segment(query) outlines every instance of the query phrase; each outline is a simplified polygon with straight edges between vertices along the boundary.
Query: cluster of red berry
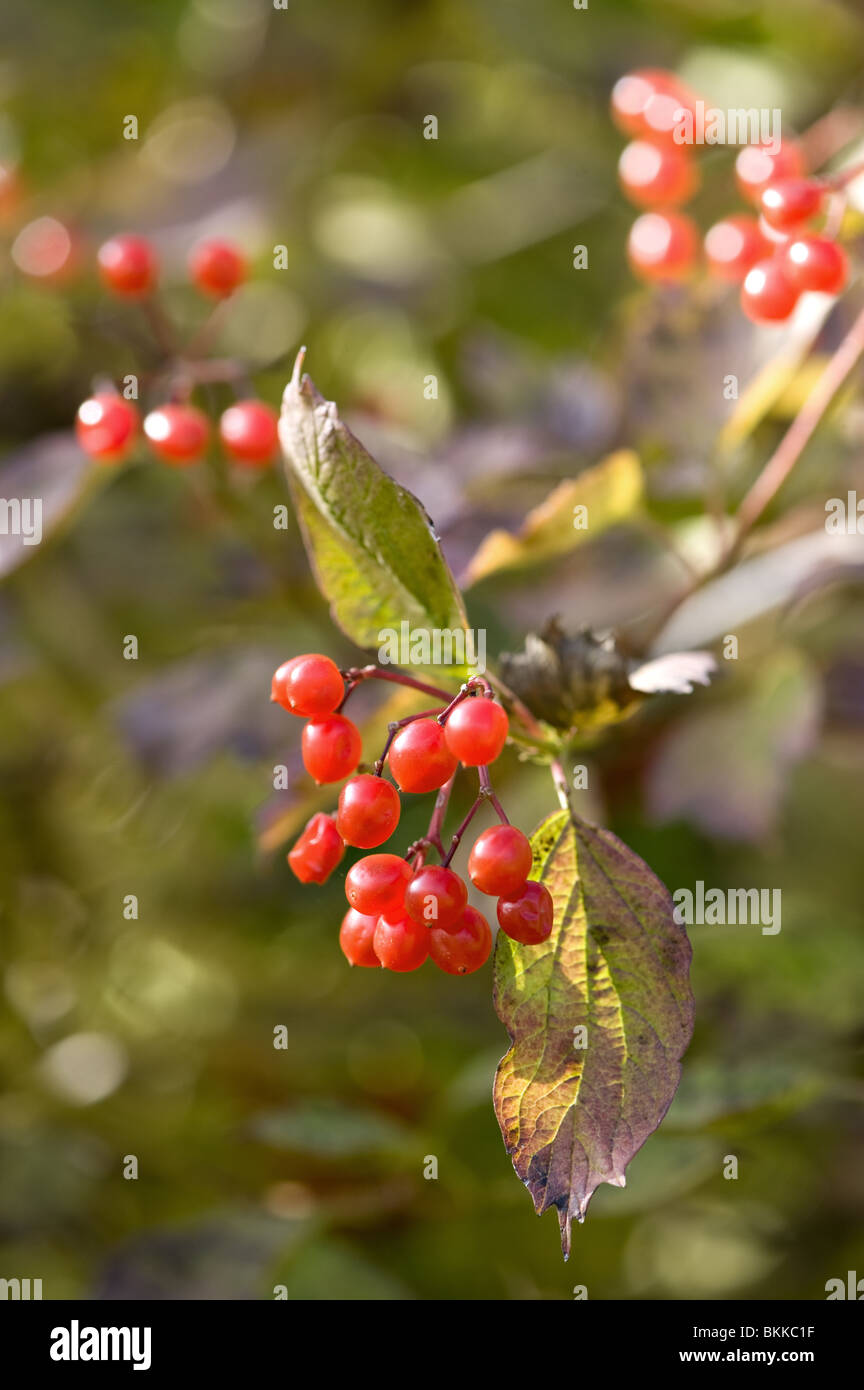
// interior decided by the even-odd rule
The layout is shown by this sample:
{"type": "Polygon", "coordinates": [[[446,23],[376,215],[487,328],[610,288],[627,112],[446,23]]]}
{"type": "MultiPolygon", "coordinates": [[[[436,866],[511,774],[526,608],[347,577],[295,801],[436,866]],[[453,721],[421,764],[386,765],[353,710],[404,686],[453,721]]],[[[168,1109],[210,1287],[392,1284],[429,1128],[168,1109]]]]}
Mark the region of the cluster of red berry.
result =
{"type": "MultiPolygon", "coordinates": [[[[791,139],[780,142],[776,150],[765,145],[744,145],[735,164],[736,182],[742,197],[758,210],[758,215],[734,213],[711,227],[704,238],[704,257],[709,271],[722,280],[741,285],[741,305],[746,315],[757,324],[786,321],[805,290],[838,295],[848,280],[847,256],[836,240],[838,218],[830,216],[831,198],[842,186],[843,180],[807,177],[802,146],[791,139]]],[[[618,172],[624,193],[638,206],[650,208],[633,223],[628,240],[628,257],[635,274],[648,280],[679,281],[691,276],[699,261],[700,233],[695,221],[676,209],[692,197],[700,183],[691,146],[674,139],[684,116],[696,117],[697,97],[672,74],[662,70],[642,70],[623,76],[614,86],[610,103],[614,121],[633,138],[621,155],[618,172]]]]}
{"type": "MultiPolygon", "coordinates": [[[[126,457],[134,446],[141,422],[135,404],[114,392],[101,392],[84,401],[77,412],[76,431],[79,444],[89,456],[102,463],[117,463],[126,457]]],[[[143,420],[143,433],[154,455],[178,467],[196,462],[206,451],[211,429],[207,415],[186,401],[171,400],[150,411],[143,420]]],[[[267,465],[274,457],[278,437],[276,412],[261,400],[249,399],[235,402],[221,416],[218,429],[220,442],[228,458],[239,464],[253,467],[267,465]]],[[[106,287],[123,299],[148,300],[157,288],[159,269],[153,246],[143,237],[125,235],[112,238],[98,252],[99,271],[106,287]]],[[[189,258],[189,276],[200,292],[215,300],[225,299],[247,278],[246,260],[234,244],[214,238],[196,245],[189,258]]]]}
{"type": "MultiPolygon", "coordinates": [[[[468,974],[483,966],[491,951],[492,935],[487,919],[467,902],[467,884],[448,865],[478,805],[490,799],[502,822],[480,833],[471,850],[467,872],[478,891],[498,898],[497,917],[501,929],[516,941],[535,945],[551,935],[554,905],[546,886],[529,879],[533,857],[528,837],[507,821],[488,780],[488,767],[500,754],[508,734],[508,715],[479,678],[466,684],[452,702],[392,724],[386,746],[372,773],[355,775],[363,751],[359,729],[340,712],[346,696],[345,676],[327,656],[307,653],[282,664],[273,676],[271,698],[295,715],[307,719],[302,736],[303,765],[318,784],[350,778],[340,792],[335,818],[321,812],[312,818],[287,857],[299,881],[323,883],[342,860],[346,845],[366,850],[380,847],[397,829],[401,807],[399,793],[438,792],[436,811],[447,805],[442,790],[450,785],[460,764],[480,769],[481,793],[438,865],[425,862],[431,848],[443,849],[437,829],[411,846],[405,858],[389,852],[365,855],[348,870],[345,887],[350,906],[341,925],[340,944],[350,964],[406,972],[420,967],[429,955],[448,974],[468,974]],[[396,785],[382,777],[386,762],[396,785]]],[[[348,695],[356,683],[349,672],[348,695]]]]}

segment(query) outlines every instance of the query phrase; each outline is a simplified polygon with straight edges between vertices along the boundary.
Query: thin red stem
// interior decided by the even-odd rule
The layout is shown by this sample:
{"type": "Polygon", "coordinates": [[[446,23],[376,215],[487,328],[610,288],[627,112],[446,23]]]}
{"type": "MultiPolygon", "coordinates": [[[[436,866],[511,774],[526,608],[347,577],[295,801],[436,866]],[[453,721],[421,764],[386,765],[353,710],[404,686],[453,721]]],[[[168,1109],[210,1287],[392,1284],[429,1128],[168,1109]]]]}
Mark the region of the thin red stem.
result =
{"type": "Polygon", "coordinates": [[[378,679],[415,689],[445,702],[451,701],[451,692],[421,681],[397,671],[386,671],[372,664],[360,668],[349,668],[341,672],[349,687],[343,700],[343,704],[355,687],[366,679],[378,679]]]}

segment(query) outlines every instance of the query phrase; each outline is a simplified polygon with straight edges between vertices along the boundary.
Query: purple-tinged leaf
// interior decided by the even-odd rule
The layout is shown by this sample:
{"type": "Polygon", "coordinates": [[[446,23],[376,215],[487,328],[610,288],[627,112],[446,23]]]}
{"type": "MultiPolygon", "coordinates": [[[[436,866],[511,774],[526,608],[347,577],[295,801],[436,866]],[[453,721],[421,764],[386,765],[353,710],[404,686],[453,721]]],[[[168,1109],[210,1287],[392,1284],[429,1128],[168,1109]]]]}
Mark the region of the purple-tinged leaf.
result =
{"type": "Polygon", "coordinates": [[[545,820],[533,835],[534,877],[547,885],[556,906],[552,936],[540,945],[524,946],[499,933],[495,956],[494,1006],[511,1037],[511,1047],[498,1067],[494,1088],[495,1109],[507,1149],[540,1214],[552,1206],[558,1210],[564,1256],[569,1256],[571,1219],[582,1220],[593,1192],[602,1182],[624,1187],[627,1164],[664,1117],[679,1083],[682,1057],[693,1030],[693,1002],[689,983],[690,945],[683,927],[675,922],[670,894],[646,865],[615,836],[561,811],[545,820]]]}

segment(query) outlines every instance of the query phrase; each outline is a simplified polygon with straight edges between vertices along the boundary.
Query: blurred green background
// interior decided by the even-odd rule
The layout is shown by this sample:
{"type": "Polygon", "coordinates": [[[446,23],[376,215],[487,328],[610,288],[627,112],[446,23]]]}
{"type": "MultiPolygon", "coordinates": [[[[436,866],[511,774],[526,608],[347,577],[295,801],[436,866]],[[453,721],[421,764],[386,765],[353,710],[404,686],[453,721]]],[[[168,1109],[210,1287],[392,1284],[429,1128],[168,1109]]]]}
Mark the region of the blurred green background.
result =
{"type": "MultiPolygon", "coordinates": [[[[281,1283],[291,1298],[568,1299],[577,1283],[593,1298],[823,1298],[826,1280],[864,1267],[861,1062],[864,653],[859,553],[850,541],[824,584],[824,500],[863,483],[861,409],[850,394],[808,451],[772,520],[769,565],[702,603],[678,634],[686,645],[738,634],[739,656],[711,691],[655,701],[592,752],[584,811],[616,829],[669,885],[782,888],[783,929],[693,928],[697,1030],[671,1114],[632,1164],[626,1190],[600,1189],[563,1265],[553,1216],[537,1220],[504,1152],[491,1106],[491,1076],[507,1041],[490,1003],[490,968],[462,981],[427,967],[408,978],[347,969],[337,944],[346,862],[327,887],[300,889],[285,864],[286,835],[313,806],[306,783],[274,797],[273,767],[298,768],[299,726],[267,700],[274,665],[304,649],[359,659],[331,626],[295,530],[273,530],[273,507],[287,500],[281,476],[228,477],[217,461],[183,473],[145,459],[92,475],[68,430],[95,377],[153,370],[157,357],[138,311],[109,300],[92,273],[94,247],[116,230],[152,235],[166,268],[166,306],[191,335],[205,311],[182,278],[187,248],[203,234],[234,236],[252,255],[256,272],[223,316],[218,350],[246,359],[259,394],[276,406],[301,341],[313,376],[382,463],[425,500],[457,574],[493,526],[515,527],[550,488],[625,443],[640,450],[648,475],[644,512],[557,562],[478,583],[467,599],[494,655],[556,611],[570,624],[638,626],[682,581],[656,530],[666,526],[695,554],[705,543],[703,513],[718,484],[714,439],[734,408],[721,394],[726,372],[747,381],[781,341],[746,324],[732,300],[707,286],[656,297],[630,279],[623,250],[632,213],[616,190],[621,139],[606,116],[611,83],[634,65],[670,65],[720,105],[781,106],[785,123],[805,131],[839,104],[864,137],[864,24],[856,8],[820,0],[657,0],[573,8],[564,0],[332,0],[277,9],[263,0],[128,0],[122,7],[79,1],[5,11],[0,69],[0,162],[18,171],[1,204],[0,495],[44,494],[53,533],[24,556],[7,553],[0,599],[0,1069],[0,1277],[43,1278],[44,1297],[269,1298],[281,1283]],[[70,231],[70,264],[57,276],[26,276],[27,227],[47,216],[70,231]],[[589,247],[589,270],[571,268],[575,244],[589,247]],[[127,115],[138,117],[138,141],[122,139],[127,115]],[[138,637],[138,661],[123,659],[126,635],[138,637]],[[738,1157],[738,1180],[723,1179],[725,1156],[738,1157]]],[[[751,481],[789,415],[785,396],[741,437],[721,473],[731,503],[751,481]]],[[[495,785],[526,831],[555,805],[548,774],[506,755],[495,785]]],[[[700,222],[736,207],[729,149],[704,151],[700,222]]],[[[402,824],[420,834],[429,804],[416,797],[402,824]]],[[[846,319],[840,304],[816,350],[830,349],[846,319]]],[[[218,386],[197,399],[215,414],[231,397],[218,386]]]]}

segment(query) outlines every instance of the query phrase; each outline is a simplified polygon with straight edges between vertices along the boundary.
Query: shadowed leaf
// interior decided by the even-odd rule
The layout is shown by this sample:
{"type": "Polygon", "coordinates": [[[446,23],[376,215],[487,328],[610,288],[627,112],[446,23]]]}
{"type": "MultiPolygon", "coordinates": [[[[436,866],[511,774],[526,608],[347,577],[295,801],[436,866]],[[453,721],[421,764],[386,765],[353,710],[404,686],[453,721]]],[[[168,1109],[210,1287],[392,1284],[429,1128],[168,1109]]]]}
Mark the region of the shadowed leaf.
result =
{"type": "Polygon", "coordinates": [[[674,921],[671,896],[646,865],[610,832],[591,826],[562,811],[546,819],[533,836],[534,877],[547,885],[555,903],[555,925],[550,939],[538,946],[522,946],[499,932],[495,958],[495,1007],[513,1043],[498,1067],[494,1089],[495,1107],[505,1144],[539,1214],[554,1206],[558,1211],[565,1257],[569,1254],[571,1219],[583,1220],[590,1197],[601,1182],[624,1186],[626,1165],[664,1117],[679,1082],[682,1056],[692,1033],[693,1003],[688,978],[691,949],[685,933],[674,921]],[[574,1029],[585,1027],[584,1047],[574,1029]]]}
{"type": "MultiPolygon", "coordinates": [[[[441,552],[430,521],[419,501],[384,472],[340,419],[335,404],[324,399],[307,375],[301,374],[302,352],[283,397],[280,436],[286,460],[286,472],[311,561],[336,623],[358,646],[372,651],[382,644],[381,630],[400,632],[402,622],[426,631],[465,633],[466,620],[461,597],[441,552]]],[[[470,673],[470,665],[453,660],[453,664],[425,664],[427,670],[441,670],[456,680],[470,673]]]]}

